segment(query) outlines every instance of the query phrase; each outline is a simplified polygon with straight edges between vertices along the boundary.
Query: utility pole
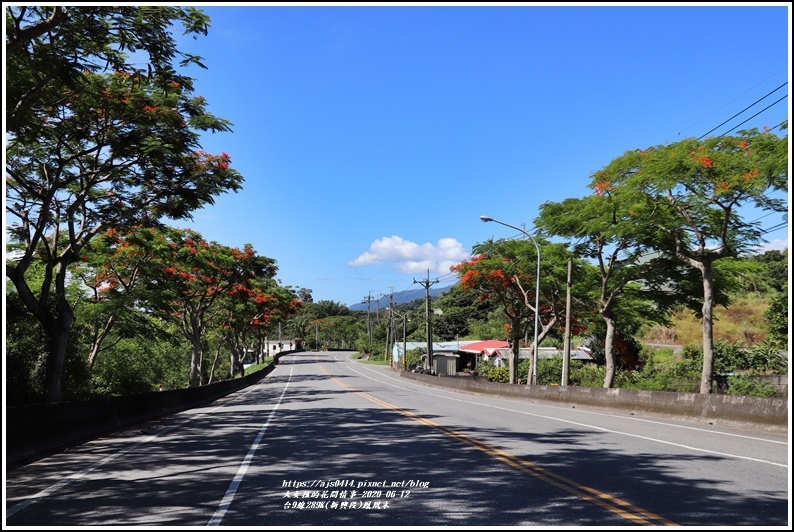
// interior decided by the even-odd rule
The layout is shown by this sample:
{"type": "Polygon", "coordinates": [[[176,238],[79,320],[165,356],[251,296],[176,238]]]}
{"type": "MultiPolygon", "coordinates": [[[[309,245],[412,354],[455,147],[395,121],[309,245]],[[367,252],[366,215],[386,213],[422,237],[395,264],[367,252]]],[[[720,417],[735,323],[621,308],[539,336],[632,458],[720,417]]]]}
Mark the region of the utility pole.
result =
{"type": "Polygon", "coordinates": [[[572,259],[569,258],[568,262],[567,285],[566,308],[566,317],[565,328],[564,345],[563,364],[562,371],[561,386],[568,386],[569,380],[570,350],[571,350],[570,341],[571,300],[572,270],[572,259]]]}
{"type": "MultiPolygon", "coordinates": [[[[388,294],[389,300],[389,305],[388,309],[390,314],[387,318],[387,328],[386,343],[385,360],[390,360],[390,366],[392,366],[391,360],[389,356],[390,348],[392,341],[392,336],[394,336],[393,317],[392,307],[393,299],[393,287],[390,287],[390,293],[388,294]]],[[[387,294],[380,294],[380,296],[385,297],[387,294]]]]}
{"type": "Polygon", "coordinates": [[[433,284],[438,283],[438,278],[431,282],[429,276],[429,270],[428,268],[427,279],[422,281],[413,280],[414,283],[418,283],[425,287],[426,291],[426,309],[427,331],[427,369],[432,370],[433,345],[432,336],[432,323],[431,300],[429,291],[429,287],[433,284]]]}
{"type": "Polygon", "coordinates": [[[361,303],[366,302],[367,304],[367,313],[368,318],[367,320],[369,340],[370,352],[371,354],[372,337],[371,312],[371,307],[370,303],[372,299],[371,292],[366,296],[366,299],[361,303]]]}

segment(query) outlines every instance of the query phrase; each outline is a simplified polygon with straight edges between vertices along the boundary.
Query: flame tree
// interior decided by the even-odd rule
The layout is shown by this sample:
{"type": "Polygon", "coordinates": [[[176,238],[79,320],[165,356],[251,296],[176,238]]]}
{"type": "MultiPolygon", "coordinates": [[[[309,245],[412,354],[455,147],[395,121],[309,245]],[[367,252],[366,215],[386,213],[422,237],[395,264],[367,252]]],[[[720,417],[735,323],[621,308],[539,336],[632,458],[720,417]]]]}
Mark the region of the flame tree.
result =
{"type": "MultiPolygon", "coordinates": [[[[482,300],[489,300],[502,310],[506,320],[505,329],[512,346],[509,359],[510,383],[519,383],[518,367],[520,344],[535,313],[539,312],[538,345],[553,331],[565,324],[565,296],[563,292],[567,274],[567,261],[570,256],[563,245],[539,241],[542,254],[540,286],[541,298],[541,309],[534,309],[537,263],[537,254],[533,244],[524,240],[489,240],[473,247],[473,258],[452,267],[460,276],[460,284],[466,290],[475,290],[482,300]]],[[[576,261],[577,270],[582,266],[576,261]]]]}
{"type": "MultiPolygon", "coordinates": [[[[257,255],[249,243],[240,249],[206,241],[198,232],[188,229],[165,228],[154,233],[152,238],[136,238],[139,245],[146,246],[153,258],[146,266],[144,293],[140,300],[142,307],[155,316],[175,322],[191,346],[189,386],[194,387],[206,384],[204,360],[207,331],[212,324],[225,324],[227,328],[232,326],[227,316],[230,308],[241,302],[263,306],[271,302],[270,296],[262,293],[261,286],[270,286],[277,271],[275,260],[257,255]]],[[[261,318],[245,313],[236,318],[249,325],[263,318],[263,309],[253,309],[261,318]]],[[[240,324],[235,321],[234,326],[240,328],[240,324]]]]}
{"type": "MultiPolygon", "coordinates": [[[[638,221],[638,231],[655,230],[659,237],[659,250],[668,253],[681,264],[698,272],[701,280],[701,308],[699,313],[703,328],[703,351],[701,393],[712,393],[714,355],[713,316],[716,295],[715,274],[717,261],[746,254],[764,241],[760,217],[749,221],[739,211],[746,206],[754,207],[762,211],[787,213],[787,200],[780,193],[788,190],[788,135],[780,136],[766,127],[762,132],[755,129],[739,132],[738,136],[723,136],[702,140],[688,139],[672,144],[635,152],[628,152],[610,164],[620,167],[631,167],[632,171],[607,175],[601,186],[629,191],[633,198],[641,198],[635,207],[649,214],[638,221]]],[[[778,127],[780,132],[787,132],[787,120],[778,127]]]]}
{"type": "Polygon", "coordinates": [[[199,139],[202,132],[230,131],[232,124],[209,113],[204,98],[193,94],[193,79],[177,73],[174,63],[201,65],[200,58],[179,51],[170,32],[177,23],[194,36],[206,34],[210,19],[194,8],[147,6],[79,6],[69,7],[11,6],[6,9],[6,201],[7,231],[14,252],[6,262],[6,273],[25,306],[42,326],[48,346],[44,386],[47,401],[60,401],[63,391],[62,376],[74,311],[66,290],[68,269],[80,259],[84,247],[97,235],[111,228],[122,230],[167,219],[189,219],[192,212],[213,202],[216,195],[241,188],[242,176],[232,168],[228,154],[212,155],[202,151],[199,139]],[[44,282],[33,281],[29,273],[34,263],[42,265],[44,282]],[[137,53],[134,65],[127,53],[137,53]]]}
{"type": "Polygon", "coordinates": [[[614,190],[608,177],[632,171],[635,162],[630,156],[595,173],[592,185],[595,194],[580,199],[570,198],[560,202],[547,202],[541,205],[536,224],[547,236],[560,236],[572,239],[571,247],[576,256],[591,260],[596,264],[592,275],[579,278],[579,288],[591,292],[590,298],[605,325],[604,349],[605,369],[604,388],[613,387],[616,369],[615,338],[618,328],[619,317],[632,322],[632,315],[642,314],[648,320],[664,323],[671,308],[684,297],[680,292],[681,284],[673,281],[680,276],[666,256],[652,252],[649,242],[653,242],[654,230],[649,222],[652,215],[637,205],[632,191],[623,189],[614,190]],[[638,230],[641,217],[646,217],[644,227],[651,230],[651,234],[638,230]]]}
{"type": "Polygon", "coordinates": [[[254,349],[258,361],[263,356],[263,352],[266,348],[266,339],[274,324],[297,313],[302,305],[296,294],[291,288],[279,286],[271,274],[261,275],[269,270],[269,259],[257,256],[253,261],[259,265],[254,269],[259,273],[230,288],[219,301],[221,309],[217,317],[223,335],[218,345],[225,344],[229,352],[232,377],[238,372],[242,377],[245,373],[243,363],[249,349],[254,349]]]}

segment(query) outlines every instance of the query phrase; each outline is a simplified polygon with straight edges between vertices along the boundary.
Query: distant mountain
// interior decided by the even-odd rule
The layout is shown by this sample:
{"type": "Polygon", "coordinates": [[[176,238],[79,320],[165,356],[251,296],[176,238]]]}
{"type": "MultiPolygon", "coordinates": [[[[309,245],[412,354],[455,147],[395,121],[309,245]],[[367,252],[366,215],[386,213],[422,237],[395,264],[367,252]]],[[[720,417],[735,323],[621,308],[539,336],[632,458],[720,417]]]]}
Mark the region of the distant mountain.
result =
{"type": "MultiPolygon", "coordinates": [[[[411,302],[418,299],[424,299],[427,294],[424,288],[409,290],[392,293],[392,301],[395,306],[411,302]]],[[[389,296],[383,296],[377,300],[373,298],[369,305],[370,310],[389,308],[389,296]]],[[[453,285],[436,288],[430,286],[429,293],[431,298],[439,296],[448,291],[453,285]]],[[[348,308],[353,311],[366,311],[369,307],[365,300],[364,302],[351,305],[348,308]]]]}

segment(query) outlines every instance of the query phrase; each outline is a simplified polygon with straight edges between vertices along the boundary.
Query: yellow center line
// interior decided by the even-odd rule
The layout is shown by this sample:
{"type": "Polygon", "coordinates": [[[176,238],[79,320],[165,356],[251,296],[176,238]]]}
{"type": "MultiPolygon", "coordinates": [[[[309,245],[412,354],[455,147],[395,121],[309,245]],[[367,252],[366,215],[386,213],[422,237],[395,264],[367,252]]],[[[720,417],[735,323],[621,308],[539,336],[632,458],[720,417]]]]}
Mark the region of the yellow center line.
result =
{"type": "Polygon", "coordinates": [[[324,367],[320,366],[321,371],[331,378],[339,386],[359,395],[370,401],[392,410],[419,423],[433,428],[485,454],[549,484],[572,494],[584,500],[595,504],[628,520],[640,525],[656,526],[660,525],[669,526],[680,526],[679,524],[668,520],[654,513],[595,489],[578,483],[548,470],[538,465],[519,458],[501,449],[462,433],[443,426],[437,423],[351,387],[331,375],[326,371],[324,367]]]}

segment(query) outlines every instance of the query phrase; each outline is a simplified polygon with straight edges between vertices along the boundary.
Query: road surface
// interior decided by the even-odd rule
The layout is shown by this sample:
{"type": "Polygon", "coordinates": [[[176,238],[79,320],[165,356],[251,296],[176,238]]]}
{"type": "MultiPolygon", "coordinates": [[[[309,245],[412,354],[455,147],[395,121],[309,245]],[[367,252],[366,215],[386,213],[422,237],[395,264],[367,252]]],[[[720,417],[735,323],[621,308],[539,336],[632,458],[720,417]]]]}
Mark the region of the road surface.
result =
{"type": "Polygon", "coordinates": [[[308,352],[284,356],[274,371],[255,385],[206,406],[123,430],[5,473],[5,527],[201,527],[205,526],[275,528],[306,526],[373,527],[471,526],[476,527],[624,527],[681,525],[691,527],[791,527],[788,436],[726,429],[710,430],[701,426],[453,392],[402,379],[392,369],[350,359],[346,352],[308,352]]]}

